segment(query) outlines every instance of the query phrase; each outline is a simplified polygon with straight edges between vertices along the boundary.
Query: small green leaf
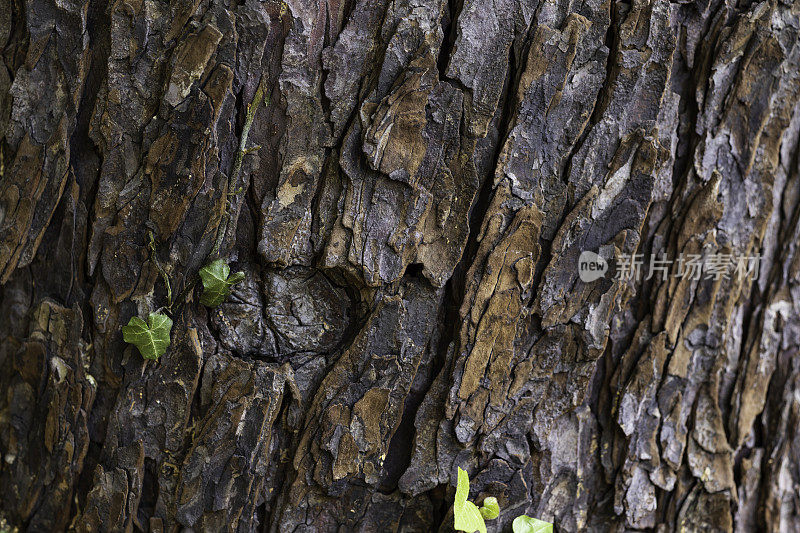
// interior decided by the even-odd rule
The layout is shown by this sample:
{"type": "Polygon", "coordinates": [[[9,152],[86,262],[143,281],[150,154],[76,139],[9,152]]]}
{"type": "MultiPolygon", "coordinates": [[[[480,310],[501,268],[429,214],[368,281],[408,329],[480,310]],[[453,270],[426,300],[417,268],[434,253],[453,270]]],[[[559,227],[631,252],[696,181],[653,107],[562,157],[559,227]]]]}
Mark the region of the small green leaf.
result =
{"type": "Polygon", "coordinates": [[[499,505],[498,500],[494,497],[485,497],[483,504],[479,510],[481,515],[485,519],[496,519],[499,515],[499,505]]]}
{"type": "Polygon", "coordinates": [[[513,521],[512,526],[513,533],[553,533],[553,525],[554,524],[524,515],[519,516],[513,521]]]}
{"type": "Polygon", "coordinates": [[[124,341],[136,346],[144,359],[157,359],[165,353],[170,343],[170,333],[173,322],[169,317],[163,314],[150,313],[147,322],[136,316],[132,317],[127,325],[122,328],[123,336],[124,341]]]}
{"type": "Polygon", "coordinates": [[[457,530],[472,533],[479,531],[482,533],[487,533],[485,522],[477,506],[473,503],[467,500],[469,493],[469,481],[468,474],[460,468],[458,468],[458,476],[457,487],[454,502],[454,528],[457,530]]]}
{"type": "Polygon", "coordinates": [[[203,292],[201,296],[200,303],[208,307],[215,307],[221,304],[231,292],[231,288],[234,284],[243,280],[245,276],[243,272],[238,272],[229,276],[230,272],[230,268],[226,262],[220,259],[218,259],[200,269],[199,273],[203,286],[203,292]]]}

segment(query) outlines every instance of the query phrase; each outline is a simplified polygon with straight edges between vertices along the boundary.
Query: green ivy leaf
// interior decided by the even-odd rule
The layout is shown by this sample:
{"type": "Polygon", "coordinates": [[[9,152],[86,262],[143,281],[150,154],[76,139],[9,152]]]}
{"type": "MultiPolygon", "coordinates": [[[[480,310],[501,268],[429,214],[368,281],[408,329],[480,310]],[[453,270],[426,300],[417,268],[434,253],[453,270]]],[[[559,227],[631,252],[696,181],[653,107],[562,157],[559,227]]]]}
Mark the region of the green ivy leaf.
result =
{"type": "Polygon", "coordinates": [[[229,277],[230,272],[230,268],[226,262],[220,259],[218,259],[200,269],[199,273],[203,286],[203,292],[200,299],[201,304],[210,307],[215,307],[219,305],[227,298],[231,291],[231,287],[235,284],[243,280],[245,276],[243,272],[237,272],[229,277]]]}
{"type": "Polygon", "coordinates": [[[553,533],[553,525],[554,524],[524,515],[519,516],[513,521],[512,526],[513,533],[553,533]]]}
{"type": "Polygon", "coordinates": [[[122,328],[123,338],[125,342],[135,345],[138,349],[144,359],[157,359],[165,353],[170,343],[170,333],[173,323],[169,317],[163,314],[150,313],[147,322],[136,316],[132,317],[127,325],[122,328]]]}
{"type": "Polygon", "coordinates": [[[459,467],[458,470],[458,476],[457,487],[454,502],[454,528],[457,530],[472,533],[479,531],[482,533],[487,533],[487,529],[483,518],[477,506],[468,500],[469,490],[469,481],[468,474],[459,467]]]}
{"type": "Polygon", "coordinates": [[[498,500],[494,497],[485,497],[483,504],[479,509],[480,513],[484,519],[496,519],[499,515],[499,505],[498,500]]]}

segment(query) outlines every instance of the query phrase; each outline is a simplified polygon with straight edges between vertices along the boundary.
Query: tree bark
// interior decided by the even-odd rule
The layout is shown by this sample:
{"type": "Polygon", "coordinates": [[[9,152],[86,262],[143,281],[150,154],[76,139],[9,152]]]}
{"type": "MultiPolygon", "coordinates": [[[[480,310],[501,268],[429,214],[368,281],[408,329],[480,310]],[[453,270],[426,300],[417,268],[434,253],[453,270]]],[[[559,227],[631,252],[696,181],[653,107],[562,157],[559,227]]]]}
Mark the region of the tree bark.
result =
{"type": "Polygon", "coordinates": [[[800,531],[800,3],[790,0],[613,1],[609,0],[287,0],[0,0],[0,339],[0,526],[21,531],[268,531],[293,532],[451,531],[457,466],[470,472],[472,501],[497,496],[502,511],[488,531],[507,531],[520,513],[545,519],[564,531],[800,531]],[[727,275],[614,277],[630,254],[640,254],[646,268],[653,257],[761,257],[759,277],[738,270],[727,275]],[[160,310],[172,316],[171,345],[160,359],[146,362],[120,332],[130,319],[160,310]],[[210,310],[199,303],[198,269],[219,257],[247,275],[223,304],[210,310]],[[578,259],[583,251],[597,252],[610,266],[604,277],[587,283],[579,277],[578,259]]]}

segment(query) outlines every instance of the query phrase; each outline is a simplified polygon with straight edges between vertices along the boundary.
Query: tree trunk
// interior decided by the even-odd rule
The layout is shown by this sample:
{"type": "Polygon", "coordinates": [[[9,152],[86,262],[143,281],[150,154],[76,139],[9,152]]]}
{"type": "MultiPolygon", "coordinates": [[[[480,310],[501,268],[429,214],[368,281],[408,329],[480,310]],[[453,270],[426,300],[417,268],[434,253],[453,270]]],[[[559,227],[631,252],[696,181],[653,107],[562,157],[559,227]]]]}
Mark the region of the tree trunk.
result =
{"type": "Polygon", "coordinates": [[[502,514],[487,524],[490,532],[510,531],[513,518],[528,513],[566,531],[800,531],[800,4],[796,1],[390,0],[0,0],[0,281],[0,524],[13,531],[155,531],[406,532],[451,531],[457,466],[470,473],[472,501],[497,496],[502,514]],[[157,311],[172,317],[171,345],[159,360],[145,360],[120,332],[131,318],[157,311]],[[246,276],[216,309],[201,305],[198,269],[220,257],[246,276]],[[595,281],[582,278],[578,258],[582,255],[609,269],[595,281]],[[675,267],[688,257],[703,264],[699,276],[675,267]],[[667,276],[649,269],[655,257],[673,261],[667,276]],[[632,253],[643,262],[642,275],[625,275],[632,253]],[[758,273],[739,268],[749,258],[761,258],[758,273]],[[721,257],[738,268],[713,273],[721,257]]]}

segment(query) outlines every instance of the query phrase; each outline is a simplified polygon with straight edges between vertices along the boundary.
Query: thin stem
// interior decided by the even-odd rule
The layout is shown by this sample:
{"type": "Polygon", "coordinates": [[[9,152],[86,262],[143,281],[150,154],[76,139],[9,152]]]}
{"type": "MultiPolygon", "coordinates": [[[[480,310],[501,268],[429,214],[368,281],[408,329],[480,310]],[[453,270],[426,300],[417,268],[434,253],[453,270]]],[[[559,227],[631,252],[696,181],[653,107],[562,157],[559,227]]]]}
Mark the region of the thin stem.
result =
{"type": "MultiPolygon", "coordinates": [[[[262,77],[253,99],[248,106],[238,149],[234,162],[231,178],[227,184],[224,199],[225,204],[222,219],[217,229],[214,245],[206,260],[218,255],[224,240],[231,214],[230,203],[230,197],[239,195],[245,188],[237,186],[243,163],[244,157],[250,153],[258,150],[260,146],[247,147],[249,133],[258,109],[262,104],[269,105],[269,99],[266,95],[265,84],[265,79],[262,77]]],[[[162,277],[167,291],[167,312],[172,313],[175,305],[182,303],[195,286],[197,281],[196,277],[189,281],[173,302],[171,286],[168,275],[159,262],[156,255],[154,234],[150,230],[149,235],[149,248],[151,252],[151,258],[162,277]]]]}
{"type": "Polygon", "coordinates": [[[244,157],[249,153],[258,149],[258,147],[246,148],[250,130],[258,109],[262,104],[269,105],[269,99],[266,94],[265,85],[265,78],[262,77],[252,101],[247,107],[247,111],[240,139],[239,148],[235,158],[231,176],[226,188],[224,212],[220,224],[217,229],[215,242],[208,258],[217,257],[223,243],[231,215],[230,204],[230,196],[240,195],[242,188],[238,184],[244,157]]]}
{"type": "Polygon", "coordinates": [[[193,278],[184,288],[177,296],[174,302],[170,303],[167,308],[171,314],[173,311],[173,306],[184,302],[189,293],[191,292],[196,284],[197,279],[193,278]]]}
{"type": "Polygon", "coordinates": [[[166,287],[167,292],[168,308],[172,308],[172,291],[168,275],[158,260],[155,247],[155,242],[153,232],[149,230],[149,247],[151,254],[151,259],[162,277],[166,287]]]}

